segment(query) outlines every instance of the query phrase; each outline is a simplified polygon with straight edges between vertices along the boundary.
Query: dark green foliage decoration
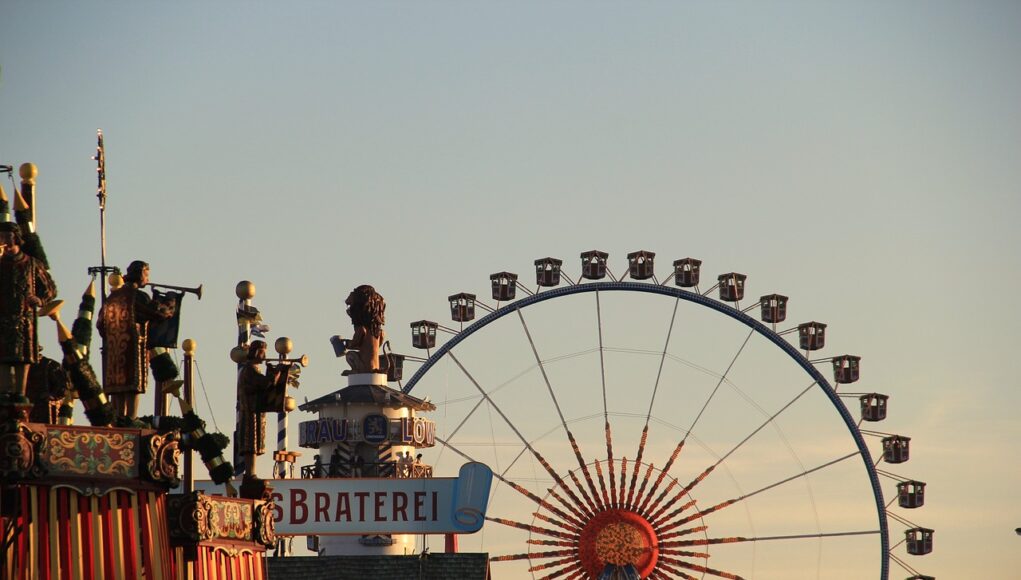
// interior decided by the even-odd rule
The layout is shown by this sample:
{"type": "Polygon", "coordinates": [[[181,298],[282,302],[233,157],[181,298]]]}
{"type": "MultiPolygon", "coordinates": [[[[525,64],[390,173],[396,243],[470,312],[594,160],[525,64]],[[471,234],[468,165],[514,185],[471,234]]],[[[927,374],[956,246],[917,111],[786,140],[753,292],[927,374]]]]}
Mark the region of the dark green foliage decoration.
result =
{"type": "MultiPolygon", "coordinates": [[[[91,344],[92,334],[92,324],[91,319],[78,317],[74,320],[71,331],[75,343],[85,348],[89,348],[91,344]]],[[[79,311],[86,311],[94,314],[96,298],[87,294],[82,296],[82,300],[79,306],[79,311]]]]}
{"type": "Polygon", "coordinates": [[[179,372],[172,358],[168,352],[164,352],[150,359],[150,368],[152,369],[153,375],[156,381],[161,382],[175,379],[179,376],[179,372]]]}

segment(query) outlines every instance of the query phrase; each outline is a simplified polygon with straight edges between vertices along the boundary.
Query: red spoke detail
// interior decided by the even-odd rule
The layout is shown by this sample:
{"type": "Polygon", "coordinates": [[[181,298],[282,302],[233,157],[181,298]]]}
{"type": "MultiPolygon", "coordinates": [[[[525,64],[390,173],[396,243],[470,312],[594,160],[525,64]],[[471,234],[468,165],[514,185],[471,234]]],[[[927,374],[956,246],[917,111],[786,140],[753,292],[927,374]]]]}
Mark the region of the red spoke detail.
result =
{"type": "MultiPolygon", "coordinates": [[[[715,466],[710,466],[680,491],[678,495],[682,496],[687,494],[715,469],[715,466]]],[[[651,516],[656,518],[669,507],[664,506],[656,513],[651,516]]]]}
{"type": "Polygon", "coordinates": [[[574,562],[578,563],[577,554],[574,554],[569,557],[554,561],[535,565],[529,568],[529,572],[533,572],[560,566],[574,562]]]}
{"type": "Polygon", "coordinates": [[[627,458],[623,457],[621,460],[621,467],[620,476],[621,486],[619,490],[618,507],[624,507],[625,484],[627,467],[627,458]]]}
{"type": "Polygon", "coordinates": [[[579,568],[572,572],[563,579],[566,580],[572,580],[579,579],[583,578],[585,574],[583,568],[579,568]]]}
{"type": "Polygon", "coordinates": [[[728,500],[704,510],[694,512],[694,514],[658,529],[658,531],[664,532],[705,516],[733,504],[737,500],[728,500]]]}
{"type": "Polygon", "coordinates": [[[688,557],[705,559],[709,558],[710,554],[703,552],[695,552],[671,549],[665,549],[661,547],[659,553],[664,554],[678,556],[683,556],[688,557]]]}
{"type": "Polygon", "coordinates": [[[555,530],[518,522],[501,518],[491,517],[487,516],[487,520],[524,530],[538,534],[566,539],[572,539],[576,536],[555,530]]]}
{"type": "Polygon", "coordinates": [[[633,472],[628,490],[627,505],[628,509],[632,508],[636,484],[640,467],[642,464],[642,460],[648,437],[648,425],[646,424],[642,431],[640,442],[636,459],[635,459],[633,472]]]}
{"type": "MultiPolygon", "coordinates": [[[[548,493],[566,507],[581,520],[588,520],[589,517],[579,511],[578,507],[572,504],[558,494],[554,488],[547,488],[548,493]]],[[[578,524],[583,527],[583,525],[579,520],[578,524]]]]}
{"type": "Polygon", "coordinates": [[[545,515],[535,511],[532,515],[541,520],[555,525],[563,529],[573,532],[577,534],[581,532],[581,528],[568,524],[566,524],[554,518],[545,515]]]}
{"type": "MultiPolygon", "coordinates": [[[[723,537],[719,538],[715,538],[692,540],[688,540],[661,542],[660,548],[677,547],[688,547],[709,545],[735,543],[744,542],[753,540],[752,538],[740,537],[723,537]]],[[[703,525],[701,528],[706,529],[703,525]]]]}
{"type": "Polygon", "coordinates": [[[586,501],[587,506],[593,515],[600,511],[592,501],[592,500],[588,495],[585,490],[577,476],[573,471],[569,471],[568,474],[575,486],[580,490],[586,501]]]}
{"type": "Polygon", "coordinates": [[[619,506],[615,503],[616,497],[616,490],[613,453],[612,444],[612,437],[610,424],[606,420],[604,429],[608,462],[608,472],[610,480],[610,487],[611,507],[615,508],[619,506]]]}
{"type": "MultiPolygon", "coordinates": [[[[568,431],[569,440],[579,465],[582,470],[583,474],[595,503],[598,504],[598,508],[593,510],[595,512],[601,511],[606,508],[601,502],[592,478],[587,464],[583,458],[579,447],[572,433],[568,431]]],[[[584,489],[581,489],[587,500],[589,499],[584,489]]]]}
{"type": "MultiPolygon", "coordinates": [[[[543,467],[553,478],[557,484],[574,502],[578,508],[585,512],[585,506],[573,491],[540,453],[532,448],[533,454],[539,461],[543,467]]],[[[585,515],[578,514],[583,520],[595,514],[592,513],[585,513],[585,515]]]]}
{"type": "Polygon", "coordinates": [[[648,513],[646,510],[649,502],[664,479],[679,455],[686,441],[682,440],[676,446],[669,459],[660,472],[657,478],[645,499],[640,507],[640,511],[644,513],[648,513]]]}
{"type": "Polygon", "coordinates": [[[564,579],[566,580],[579,577],[577,572],[583,572],[584,569],[582,568],[580,563],[576,562],[575,563],[559,570],[554,571],[551,573],[538,579],[539,580],[552,580],[566,574],[571,574],[564,579]]]}
{"type": "MultiPolygon", "coordinates": [[[[550,511],[565,520],[577,526],[583,527],[582,522],[578,519],[573,518],[553,505],[519,485],[501,477],[502,481],[520,493],[524,495],[533,501],[538,505],[550,511]]],[[[582,514],[576,512],[579,518],[583,518],[582,514]]],[[[571,505],[564,503],[570,509],[571,505]]]]}
{"type": "Polygon", "coordinates": [[[650,480],[651,474],[654,468],[653,464],[649,462],[645,473],[633,504],[635,511],[639,511],[638,507],[642,502],[643,495],[650,480]]]}
{"type": "Polygon", "coordinates": [[[681,560],[673,559],[668,556],[664,556],[659,559],[670,564],[692,570],[709,574],[730,580],[744,580],[742,577],[728,572],[722,571],[681,560]]]}
{"type": "Polygon", "coordinates": [[[688,544],[665,542],[663,541],[668,539],[705,531],[707,526],[702,525],[682,530],[658,535],[660,542],[660,546],[677,545],[675,546],[688,545],[700,545],[698,544],[688,544]]]}
{"type": "Polygon", "coordinates": [[[662,501],[665,497],[669,495],[673,488],[680,484],[676,480],[671,480],[670,482],[648,509],[649,510],[643,510],[644,513],[650,514],[655,511],[657,507],[662,501]]]}
{"type": "Polygon", "coordinates": [[[667,529],[673,529],[662,527],[666,524],[682,513],[695,506],[696,502],[694,500],[690,500],[664,517],[657,519],[653,524],[657,529],[659,531],[664,531],[667,529]]]}
{"type": "Polygon", "coordinates": [[[688,574],[669,565],[669,563],[661,559],[657,563],[657,568],[661,568],[677,576],[679,576],[685,580],[698,580],[697,578],[688,574]]]}
{"type": "Polygon", "coordinates": [[[490,558],[490,561],[511,561],[515,560],[548,558],[567,555],[577,552],[574,550],[557,550],[555,551],[524,553],[496,556],[490,558]]]}
{"type": "Polygon", "coordinates": [[[612,506],[607,490],[600,461],[595,461],[595,467],[602,496],[603,504],[608,508],[612,506]]]}
{"type": "Polygon", "coordinates": [[[536,545],[556,546],[569,547],[573,547],[577,545],[577,542],[558,540],[548,540],[532,539],[528,539],[525,543],[536,545]]]}

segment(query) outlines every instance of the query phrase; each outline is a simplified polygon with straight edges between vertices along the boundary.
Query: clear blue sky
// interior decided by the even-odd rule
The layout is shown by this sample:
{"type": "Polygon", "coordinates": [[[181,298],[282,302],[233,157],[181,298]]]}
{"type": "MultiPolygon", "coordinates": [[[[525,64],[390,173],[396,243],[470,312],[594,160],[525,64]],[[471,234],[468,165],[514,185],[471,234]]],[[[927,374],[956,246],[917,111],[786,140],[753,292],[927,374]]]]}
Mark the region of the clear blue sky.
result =
{"type": "MultiPolygon", "coordinates": [[[[464,289],[487,295],[488,274],[505,268],[527,275],[532,259],[553,254],[573,265],[577,252],[594,247],[610,251],[618,269],[627,251],[657,250],[663,263],[688,255],[703,258],[710,272],[748,272],[756,293],[783,290],[792,296],[792,319],[821,319],[833,325],[833,348],[865,356],[863,388],[892,394],[891,418],[879,427],[913,436],[913,460],[897,471],[930,482],[930,505],[907,516],[937,530],[935,554],[909,562],[940,578],[1007,577],[1021,566],[1021,519],[1017,374],[1010,363],[1017,340],[1021,189],[1021,6],[1012,2],[514,3],[94,3],[6,1],[0,9],[0,163],[39,165],[39,226],[62,296],[74,304],[99,253],[92,153],[97,126],[107,134],[109,259],[114,265],[147,258],[157,281],[186,285],[205,283],[206,298],[186,304],[184,332],[198,340],[201,367],[220,427],[228,432],[233,421],[233,370],[226,356],[233,340],[234,283],[251,278],[274,335],[287,334],[312,357],[301,395],[321,395],[341,385],[327,337],[350,332],[341,301],[350,287],[369,281],[385,294],[394,346],[408,351],[407,323],[424,317],[445,320],[445,296],[464,289]]],[[[57,349],[48,328],[44,344],[57,349]]]]}

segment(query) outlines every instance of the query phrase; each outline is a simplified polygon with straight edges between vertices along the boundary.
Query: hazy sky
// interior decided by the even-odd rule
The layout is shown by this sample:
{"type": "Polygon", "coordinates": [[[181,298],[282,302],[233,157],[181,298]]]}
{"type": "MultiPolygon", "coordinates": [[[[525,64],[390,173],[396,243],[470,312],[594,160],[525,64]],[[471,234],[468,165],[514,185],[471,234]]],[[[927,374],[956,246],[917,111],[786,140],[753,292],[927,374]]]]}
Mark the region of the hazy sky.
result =
{"type": "MultiPolygon", "coordinates": [[[[205,286],[206,297],[185,304],[183,333],[198,340],[200,368],[221,431],[233,430],[234,283],[250,278],[275,337],[286,333],[312,359],[298,396],[320,396],[342,385],[327,337],[351,332],[341,301],[352,286],[371,282],[388,298],[388,328],[397,350],[410,351],[407,323],[424,317],[447,322],[445,297],[462,289],[488,296],[488,274],[508,268],[527,279],[534,258],[561,257],[574,277],[580,250],[608,250],[617,272],[629,250],[656,250],[661,280],[675,257],[704,259],[707,276],[735,270],[748,273],[751,295],[780,291],[792,296],[791,322],[818,318],[832,325],[829,355],[851,352],[864,356],[861,389],[891,394],[891,417],[876,428],[912,436],[912,461],[890,470],[929,483],[927,506],[901,515],[936,530],[934,554],[908,562],[939,578],[1008,577],[1021,567],[1021,519],[1017,374],[1009,362],[1018,340],[1021,233],[1013,224],[1021,215],[1021,6],[1012,2],[426,3],[6,3],[0,8],[0,164],[37,163],[39,228],[70,317],[99,255],[93,152],[97,126],[107,135],[109,262],[123,267],[134,258],[149,260],[155,282],[205,286]]],[[[492,352],[479,362],[501,377],[501,353],[492,352]]],[[[53,330],[44,323],[44,346],[56,350],[53,330]]],[[[708,351],[731,353],[740,342],[729,341],[708,351]]],[[[891,578],[908,576],[894,565],[891,578]]]]}

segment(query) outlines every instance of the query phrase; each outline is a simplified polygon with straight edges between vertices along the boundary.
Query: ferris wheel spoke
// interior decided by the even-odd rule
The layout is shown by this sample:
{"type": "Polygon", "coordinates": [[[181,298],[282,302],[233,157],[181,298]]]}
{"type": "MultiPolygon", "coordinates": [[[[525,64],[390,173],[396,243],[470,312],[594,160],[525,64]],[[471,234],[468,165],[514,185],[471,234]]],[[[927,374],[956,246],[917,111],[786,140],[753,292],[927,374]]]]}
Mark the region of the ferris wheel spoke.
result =
{"type": "Polygon", "coordinates": [[[854,531],[825,532],[768,536],[748,537],[739,536],[673,541],[664,541],[659,544],[660,548],[689,547],[737,543],[758,542],[765,541],[815,539],[831,537],[844,537],[880,534],[880,530],[858,530],[854,531]]]}
{"type": "Polygon", "coordinates": [[[569,530],[576,533],[581,533],[581,526],[574,525],[557,520],[540,512],[533,512],[533,516],[540,520],[557,526],[562,529],[569,530]]]}
{"type": "MultiPolygon", "coordinates": [[[[665,525],[670,522],[674,518],[696,506],[695,500],[690,500],[679,507],[663,518],[653,517],[652,525],[656,527],[661,533],[677,527],[676,525],[669,526],[665,525]]],[[[674,501],[684,497],[684,494],[677,494],[664,508],[664,510],[672,506],[674,501]]],[[[696,514],[701,516],[701,513],[696,514]]]]}
{"type": "Polygon", "coordinates": [[[497,412],[506,423],[539,462],[556,483],[574,502],[577,507],[589,517],[593,515],[561,477],[552,467],[549,463],[525,438],[520,431],[509,419],[499,406],[491,399],[489,395],[481,386],[472,374],[466,369],[453,352],[449,350],[448,355],[461,370],[475,387],[497,412]]]}
{"type": "Polygon", "coordinates": [[[552,572],[538,579],[539,580],[553,580],[561,577],[565,580],[572,580],[576,578],[580,578],[584,576],[584,569],[579,562],[575,561],[568,566],[552,572]]]}
{"type": "MultiPolygon", "coordinates": [[[[702,532],[708,529],[708,527],[704,525],[700,525],[694,527],[662,534],[658,535],[660,542],[660,546],[684,546],[688,544],[676,543],[681,541],[670,542],[664,541],[671,538],[675,538],[702,532]]],[[[693,545],[697,544],[689,544],[693,545]]]]}
{"type": "Polygon", "coordinates": [[[545,570],[568,564],[577,562],[577,556],[575,552],[571,556],[557,560],[533,565],[527,570],[530,572],[545,570]]]}
{"type": "Polygon", "coordinates": [[[640,502],[638,509],[641,512],[645,513],[651,499],[656,492],[669,471],[681,452],[685,443],[683,440],[678,443],[667,462],[659,473],[651,489],[640,502]]]}
{"type": "Polygon", "coordinates": [[[698,580],[696,577],[686,573],[676,568],[673,561],[664,559],[661,558],[657,563],[657,568],[661,568],[667,572],[683,578],[685,580],[698,580]]]}
{"type": "Polygon", "coordinates": [[[526,544],[537,545],[551,546],[570,547],[575,547],[577,543],[573,541],[555,540],[547,540],[533,539],[526,540],[526,544]]]}
{"type": "Polygon", "coordinates": [[[589,489],[588,491],[575,479],[575,483],[593,514],[604,508],[597,492],[586,462],[583,457],[579,446],[573,434],[569,428],[556,397],[544,365],[523,315],[518,308],[517,314],[545,383],[550,396],[555,406],[563,427],[579,466],[582,470],[585,479],[589,489]],[[591,490],[591,497],[588,495],[591,490]]]}
{"type": "Polygon", "coordinates": [[[673,566],[675,566],[731,580],[743,580],[743,578],[735,574],[703,566],[668,556],[661,556],[659,560],[673,566]]]}
{"type": "Polygon", "coordinates": [[[706,559],[709,558],[710,554],[703,552],[695,552],[668,548],[664,548],[661,543],[659,553],[671,556],[680,556],[685,557],[706,559]]]}
{"type": "MultiPolygon", "coordinates": [[[[761,493],[779,486],[801,478],[809,474],[837,464],[850,458],[859,455],[860,451],[855,451],[841,457],[765,486],[757,490],[740,496],[736,498],[724,501],[704,510],[698,510],[693,514],[672,522],[671,519],[680,515],[681,511],[676,510],[665,518],[659,517],[665,509],[652,516],[654,521],[653,525],[662,531],[667,531],[735,504],[761,493]]],[[[687,491],[681,490],[674,499],[687,495],[687,491]]]]}
{"type": "Polygon", "coordinates": [[[541,559],[571,555],[576,553],[576,550],[573,549],[569,550],[560,550],[540,552],[533,552],[494,556],[489,559],[493,562],[506,561],[541,559]]]}
{"type": "Polygon", "coordinates": [[[608,473],[610,481],[610,485],[608,497],[603,481],[600,475],[600,482],[603,492],[605,504],[610,507],[616,507],[616,483],[615,478],[611,428],[608,417],[605,365],[605,351],[603,339],[600,294],[598,289],[595,294],[598,339],[599,347],[601,387],[603,403],[604,425],[604,434],[608,465],[608,473]]]}
{"type": "Polygon", "coordinates": [[[576,538],[576,534],[574,534],[531,524],[527,524],[503,518],[486,516],[486,520],[501,524],[506,526],[524,530],[531,533],[564,539],[571,539],[576,538]]]}
{"type": "Polygon", "coordinates": [[[685,580],[698,580],[697,578],[683,572],[675,570],[668,572],[661,566],[654,569],[652,573],[650,573],[649,580],[672,580],[679,577],[685,580]]]}
{"type": "Polygon", "coordinates": [[[643,495],[651,477],[652,472],[654,469],[654,464],[650,462],[647,465],[646,471],[642,479],[641,484],[633,501],[629,497],[629,508],[638,511],[638,507],[641,502],[643,495]]]}
{"type": "Polygon", "coordinates": [[[685,440],[691,433],[722,384],[744,350],[754,332],[754,329],[750,329],[748,334],[737,351],[724,372],[720,377],[715,387],[705,402],[688,429],[684,437],[685,440]]]}
{"type": "MultiPolygon", "coordinates": [[[[681,298],[676,298],[663,349],[660,354],[660,360],[656,378],[650,399],[649,408],[645,420],[645,424],[643,428],[628,490],[625,506],[629,508],[634,504],[635,489],[639,472],[648,438],[648,429],[652,411],[669,345],[676,318],[677,311],[681,298]]],[[[645,481],[641,487],[645,488],[645,481]]],[[[623,478],[621,484],[623,485],[623,478]]]]}
{"type": "MultiPolygon", "coordinates": [[[[531,500],[539,506],[544,508],[576,526],[583,526],[582,522],[578,519],[573,518],[549,502],[539,497],[522,486],[498,473],[494,472],[493,476],[513,489],[531,500]]],[[[477,460],[443,439],[436,436],[436,440],[440,442],[445,448],[449,449],[463,458],[469,461],[475,462],[477,460]]],[[[579,518],[583,519],[586,517],[577,510],[572,504],[566,501],[550,489],[552,495],[564,504],[565,507],[579,518]]]]}

